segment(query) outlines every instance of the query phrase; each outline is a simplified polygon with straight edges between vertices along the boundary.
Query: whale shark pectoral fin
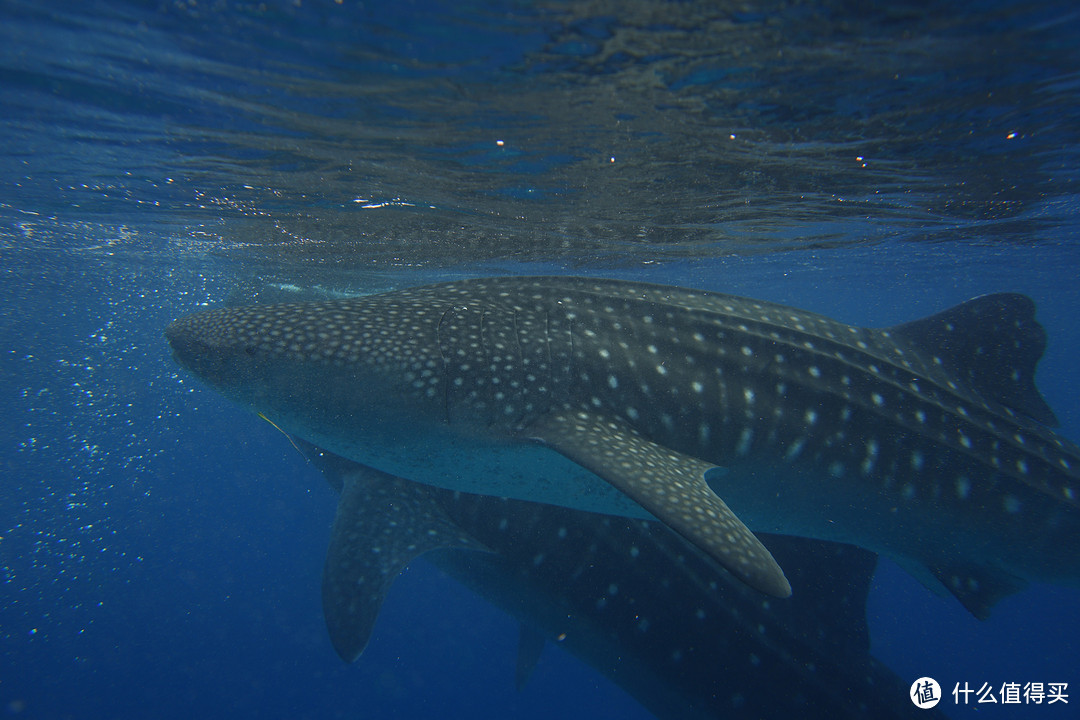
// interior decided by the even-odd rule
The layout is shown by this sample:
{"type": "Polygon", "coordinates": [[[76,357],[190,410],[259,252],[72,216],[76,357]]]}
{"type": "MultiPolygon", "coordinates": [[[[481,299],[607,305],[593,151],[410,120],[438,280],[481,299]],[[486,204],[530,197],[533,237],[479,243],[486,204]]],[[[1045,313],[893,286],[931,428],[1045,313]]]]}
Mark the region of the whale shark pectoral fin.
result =
{"type": "Polygon", "coordinates": [[[408,563],[425,552],[439,548],[488,549],[464,532],[446,516],[437,502],[433,488],[404,480],[358,464],[351,464],[349,472],[341,474],[341,492],[323,572],[322,593],[324,616],[333,646],[343,660],[353,662],[361,655],[369,640],[378,612],[393,582],[408,563]]]}
{"type": "Polygon", "coordinates": [[[790,597],[791,587],[782,570],[766,548],[707,485],[704,474],[714,466],[646,440],[621,422],[582,411],[551,414],[528,428],[528,434],[596,474],[630,497],[658,519],[722,565],[745,583],[765,593],[780,597],[790,597]]]}

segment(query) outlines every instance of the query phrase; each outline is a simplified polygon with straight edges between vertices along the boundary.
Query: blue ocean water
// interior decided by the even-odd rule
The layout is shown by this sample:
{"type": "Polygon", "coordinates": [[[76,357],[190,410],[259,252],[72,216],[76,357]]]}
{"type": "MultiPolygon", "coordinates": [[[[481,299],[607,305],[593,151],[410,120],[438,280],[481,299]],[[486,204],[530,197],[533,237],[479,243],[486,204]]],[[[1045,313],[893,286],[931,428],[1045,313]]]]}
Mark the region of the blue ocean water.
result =
{"type": "MultiPolygon", "coordinates": [[[[325,482],[272,426],[224,401],[174,365],[161,331],[170,320],[203,306],[307,289],[359,292],[493,273],[587,273],[699,287],[783,302],[857,324],[881,326],[921,317],[979,294],[1009,290],[1034,297],[1050,341],[1037,378],[1068,439],[1080,440],[1079,289],[1080,14],[1068,3],[402,2],[0,2],[0,325],[3,341],[0,508],[0,713],[26,718],[209,717],[650,717],[623,689],[569,654],[549,645],[525,690],[514,690],[517,622],[420,560],[396,582],[363,658],[351,667],[338,660],[326,636],[319,599],[320,575],[336,498],[325,482]]],[[[1078,590],[1038,585],[1008,598],[983,623],[883,560],[867,608],[874,654],[907,681],[929,674],[948,691],[957,683],[1064,682],[1077,694],[1065,705],[941,704],[951,717],[1073,718],[1080,700],[1078,590]]]]}

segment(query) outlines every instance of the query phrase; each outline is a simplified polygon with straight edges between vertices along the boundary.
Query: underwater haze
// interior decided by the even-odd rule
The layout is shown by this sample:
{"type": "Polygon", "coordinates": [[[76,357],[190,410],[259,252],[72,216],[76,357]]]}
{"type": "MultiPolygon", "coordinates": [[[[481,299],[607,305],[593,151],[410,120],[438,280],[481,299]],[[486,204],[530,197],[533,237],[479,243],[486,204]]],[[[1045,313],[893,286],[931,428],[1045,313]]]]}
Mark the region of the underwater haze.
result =
{"type": "MultiPolygon", "coordinates": [[[[1080,13],[1072,2],[659,2],[358,2],[354,0],[0,1],[0,677],[0,717],[87,720],[142,718],[682,717],[678,704],[646,709],[632,686],[549,639],[528,682],[515,688],[520,619],[421,558],[395,581],[360,660],[343,663],[329,641],[320,598],[321,574],[338,496],[304,454],[272,424],[228,402],[174,362],[163,329],[182,315],[212,306],[354,295],[489,275],[590,275],[700,288],[791,305],[856,325],[882,327],[922,318],[981,294],[1009,292],[1031,296],[1049,341],[1035,380],[1069,441],[1080,442],[1080,13]]],[[[1035,583],[999,602],[984,622],[881,558],[865,606],[871,653],[907,688],[921,676],[938,680],[946,717],[1073,718],[1080,706],[1080,589],[1035,583]],[[1005,702],[1002,687],[1011,683],[1066,684],[1057,700],[1005,702]],[[993,688],[990,702],[952,690],[993,688]]],[[[716,675],[752,675],[756,663],[715,667],[716,675]]],[[[897,711],[915,707],[900,691],[897,711]]],[[[737,702],[730,717],[752,716],[737,702]]]]}

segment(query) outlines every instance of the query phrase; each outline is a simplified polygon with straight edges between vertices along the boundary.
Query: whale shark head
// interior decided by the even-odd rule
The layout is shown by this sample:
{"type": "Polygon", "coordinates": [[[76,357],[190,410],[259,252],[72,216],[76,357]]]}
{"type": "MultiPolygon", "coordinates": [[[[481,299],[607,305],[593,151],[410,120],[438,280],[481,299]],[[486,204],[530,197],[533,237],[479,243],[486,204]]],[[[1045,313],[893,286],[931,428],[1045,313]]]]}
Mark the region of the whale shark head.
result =
{"type": "Polygon", "coordinates": [[[366,428],[400,428],[422,417],[441,418],[444,398],[439,390],[441,362],[433,325],[420,307],[404,302],[390,303],[358,300],[213,309],[182,318],[169,325],[166,331],[176,361],[229,398],[295,429],[341,433],[345,427],[361,432],[366,428]]]}

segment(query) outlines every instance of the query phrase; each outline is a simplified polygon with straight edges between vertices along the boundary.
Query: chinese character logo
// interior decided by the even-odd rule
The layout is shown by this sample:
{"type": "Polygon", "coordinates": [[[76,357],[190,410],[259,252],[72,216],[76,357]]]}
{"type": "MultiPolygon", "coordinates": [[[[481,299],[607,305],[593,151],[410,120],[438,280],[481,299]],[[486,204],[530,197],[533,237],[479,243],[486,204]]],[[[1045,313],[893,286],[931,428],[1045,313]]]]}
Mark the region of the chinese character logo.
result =
{"type": "Polygon", "coordinates": [[[941,699],[941,688],[937,681],[929,677],[922,677],[915,681],[911,687],[910,696],[914,705],[921,709],[929,709],[935,707],[941,699]]]}
{"type": "MultiPolygon", "coordinates": [[[[989,703],[1014,704],[1042,704],[1069,703],[1069,696],[1067,692],[1068,683],[1027,682],[1022,685],[1017,682],[1003,682],[997,695],[989,683],[983,682],[979,690],[974,690],[966,680],[962,688],[958,681],[951,692],[957,705],[969,705],[972,694],[976,696],[978,704],[989,703]]],[[[921,680],[913,686],[913,693],[918,685],[921,680]]]]}

